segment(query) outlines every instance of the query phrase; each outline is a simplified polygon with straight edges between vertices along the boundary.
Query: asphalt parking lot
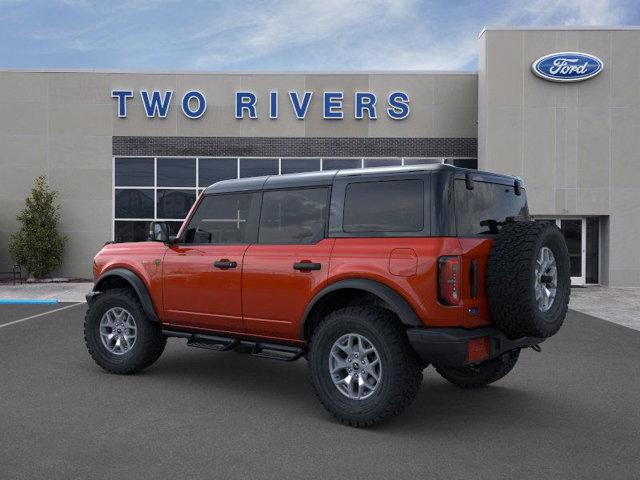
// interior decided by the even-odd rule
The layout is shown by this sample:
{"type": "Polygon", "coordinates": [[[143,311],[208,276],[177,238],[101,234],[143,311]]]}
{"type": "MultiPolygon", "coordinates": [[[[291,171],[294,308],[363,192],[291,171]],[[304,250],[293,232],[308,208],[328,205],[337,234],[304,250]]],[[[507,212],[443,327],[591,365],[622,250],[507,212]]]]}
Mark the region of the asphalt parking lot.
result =
{"type": "Polygon", "coordinates": [[[503,478],[638,479],[640,471],[640,332],[572,311],[560,333],[545,344],[541,354],[527,349],[511,375],[487,389],[468,391],[452,387],[429,368],[417,400],[404,415],[372,429],[362,430],[339,426],[317,403],[308,380],[306,362],[285,363],[185,347],[185,340],[171,339],[161,360],[142,374],[126,377],[107,374],[94,364],[84,349],[82,326],[84,304],[17,323],[8,323],[71,304],[52,306],[0,306],[0,477],[10,479],[183,478],[401,478],[496,479],[503,478]]]}

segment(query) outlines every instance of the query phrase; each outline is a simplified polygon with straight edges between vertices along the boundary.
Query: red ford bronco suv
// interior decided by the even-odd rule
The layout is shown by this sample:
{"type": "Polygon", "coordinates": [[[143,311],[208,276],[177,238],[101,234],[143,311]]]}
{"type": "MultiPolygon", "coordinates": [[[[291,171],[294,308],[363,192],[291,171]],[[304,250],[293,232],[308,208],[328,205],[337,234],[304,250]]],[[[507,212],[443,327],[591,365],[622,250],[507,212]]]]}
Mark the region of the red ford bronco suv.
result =
{"type": "Polygon", "coordinates": [[[499,380],[513,369],[522,348],[534,348],[558,331],[566,315],[570,291],[569,256],[562,233],[551,223],[530,221],[524,187],[519,178],[440,165],[425,166],[331,171],[222,181],[207,188],[193,206],[177,236],[169,236],[166,223],[152,223],[150,242],[107,244],[94,259],[95,288],[89,295],[84,331],[87,348],[97,364],[113,373],[130,374],[153,364],[163,352],[168,337],[186,338],[189,346],[289,361],[305,356],[308,362],[312,383],[320,401],[340,422],[364,427],[401,413],[416,398],[425,366],[432,365],[443,378],[460,387],[480,387],[499,380]]]}

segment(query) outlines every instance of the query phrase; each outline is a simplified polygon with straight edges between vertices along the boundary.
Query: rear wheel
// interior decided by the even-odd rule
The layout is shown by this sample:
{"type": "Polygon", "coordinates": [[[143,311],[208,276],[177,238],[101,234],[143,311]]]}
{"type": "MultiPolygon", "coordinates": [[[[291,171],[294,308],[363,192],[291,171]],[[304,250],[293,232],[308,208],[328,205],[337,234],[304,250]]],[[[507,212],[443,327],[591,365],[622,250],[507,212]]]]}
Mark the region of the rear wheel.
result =
{"type": "Polygon", "coordinates": [[[96,298],[91,307],[86,313],[84,327],[85,343],[90,354],[96,363],[104,369],[112,373],[121,374],[133,373],[149,366],[159,358],[166,345],[166,337],[162,334],[160,325],[149,320],[144,311],[137,297],[130,289],[112,289],[105,292],[96,298]]]}
{"type": "Polygon", "coordinates": [[[417,395],[422,379],[422,369],[396,316],[384,309],[372,307],[348,307],[332,313],[317,327],[310,341],[309,356],[309,366],[312,383],[318,397],[327,410],[343,423],[353,426],[370,426],[403,412],[417,395]]]}
{"type": "Polygon", "coordinates": [[[483,387],[499,380],[508,374],[514,367],[519,357],[520,350],[518,349],[506,353],[497,358],[486,361],[476,366],[462,367],[435,367],[437,372],[445,379],[456,386],[463,388],[474,388],[483,387]]]}

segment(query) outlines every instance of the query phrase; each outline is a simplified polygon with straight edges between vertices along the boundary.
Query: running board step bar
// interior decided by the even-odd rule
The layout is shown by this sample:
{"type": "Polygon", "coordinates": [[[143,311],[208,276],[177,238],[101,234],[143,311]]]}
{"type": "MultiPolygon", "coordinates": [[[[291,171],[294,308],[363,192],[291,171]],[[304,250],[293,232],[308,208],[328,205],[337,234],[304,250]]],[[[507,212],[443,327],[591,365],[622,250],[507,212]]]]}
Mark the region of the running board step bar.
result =
{"type": "Polygon", "coordinates": [[[298,359],[306,352],[303,348],[290,345],[259,341],[246,340],[242,340],[231,337],[220,336],[169,330],[163,329],[162,332],[165,336],[171,337],[186,338],[188,346],[208,349],[216,351],[224,351],[235,350],[242,353],[247,353],[253,356],[284,361],[293,361],[298,359]]]}

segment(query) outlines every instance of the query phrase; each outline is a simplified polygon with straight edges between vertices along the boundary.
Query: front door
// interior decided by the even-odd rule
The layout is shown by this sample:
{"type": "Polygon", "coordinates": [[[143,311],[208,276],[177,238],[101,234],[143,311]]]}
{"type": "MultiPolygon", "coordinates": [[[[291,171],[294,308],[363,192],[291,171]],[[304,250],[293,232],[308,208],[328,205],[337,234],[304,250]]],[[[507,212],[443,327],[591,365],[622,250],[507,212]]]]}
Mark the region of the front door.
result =
{"type": "Polygon", "coordinates": [[[255,335],[293,339],[300,337],[300,321],[306,307],[315,294],[324,286],[328,276],[330,255],[335,240],[325,238],[329,198],[329,188],[294,189],[265,191],[263,197],[258,242],[247,249],[243,264],[243,306],[244,322],[247,333],[255,335]]]}
{"type": "Polygon", "coordinates": [[[233,193],[204,196],[197,206],[179,241],[167,250],[163,263],[164,316],[168,324],[180,327],[190,327],[227,332],[242,332],[242,272],[244,255],[250,243],[255,240],[259,194],[251,193],[233,193]]]}

